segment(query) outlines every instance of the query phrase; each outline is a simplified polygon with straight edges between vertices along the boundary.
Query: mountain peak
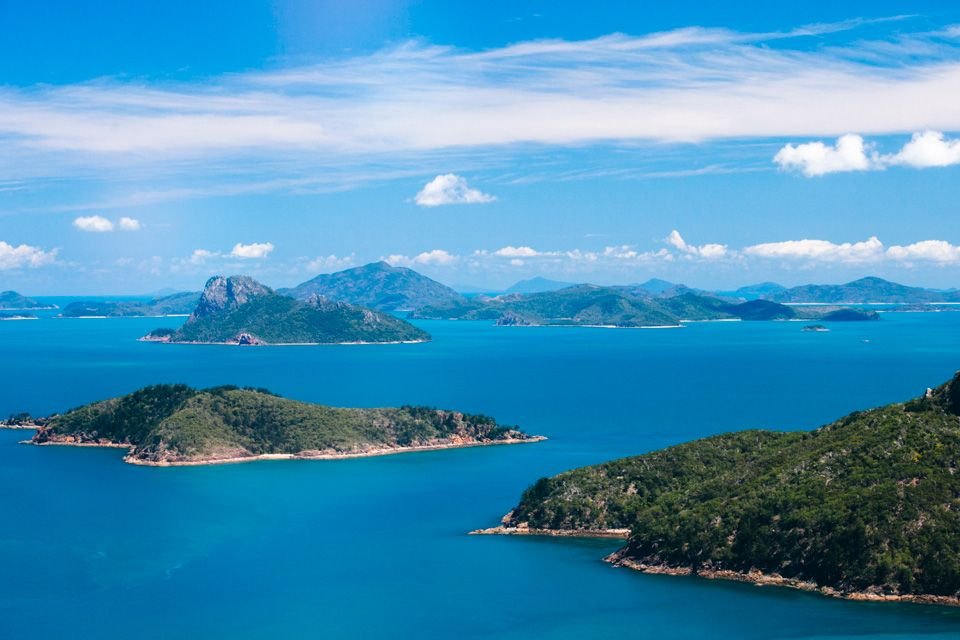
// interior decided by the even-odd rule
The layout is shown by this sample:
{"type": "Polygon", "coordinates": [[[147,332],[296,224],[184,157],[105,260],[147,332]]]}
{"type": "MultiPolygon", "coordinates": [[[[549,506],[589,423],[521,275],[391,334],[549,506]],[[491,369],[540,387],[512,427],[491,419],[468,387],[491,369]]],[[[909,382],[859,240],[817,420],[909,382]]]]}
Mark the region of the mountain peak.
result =
{"type": "Polygon", "coordinates": [[[248,276],[239,275],[226,277],[218,275],[210,278],[206,283],[194,315],[201,316],[227,309],[235,309],[255,297],[272,293],[272,290],[248,276]]]}

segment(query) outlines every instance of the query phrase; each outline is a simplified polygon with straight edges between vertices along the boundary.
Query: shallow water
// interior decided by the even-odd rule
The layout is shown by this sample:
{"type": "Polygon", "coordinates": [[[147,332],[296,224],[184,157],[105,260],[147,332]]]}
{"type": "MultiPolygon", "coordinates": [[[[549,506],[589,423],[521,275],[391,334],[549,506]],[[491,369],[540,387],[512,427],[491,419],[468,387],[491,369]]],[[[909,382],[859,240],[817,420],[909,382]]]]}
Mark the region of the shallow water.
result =
{"type": "Polygon", "coordinates": [[[228,466],[162,469],[124,465],[117,450],[27,447],[16,444],[27,432],[0,431],[0,638],[240,637],[681,638],[875,638],[960,637],[960,610],[927,606],[844,602],[789,590],[684,578],[642,575],[599,562],[616,542],[465,536],[469,529],[493,525],[516,501],[521,491],[540,476],[735,428],[810,428],[857,409],[915,396],[948,378],[960,364],[960,313],[889,313],[876,323],[833,325],[830,333],[803,333],[799,323],[701,323],[677,330],[614,330],[566,328],[498,328],[474,322],[422,322],[436,340],[422,345],[245,348],[138,343],[136,336],[183,319],[42,320],[0,323],[0,415],[25,410],[42,415],[158,382],[261,385],[289,397],[344,406],[427,404],[485,413],[551,438],[543,443],[434,452],[331,462],[280,461],[228,466]]]}

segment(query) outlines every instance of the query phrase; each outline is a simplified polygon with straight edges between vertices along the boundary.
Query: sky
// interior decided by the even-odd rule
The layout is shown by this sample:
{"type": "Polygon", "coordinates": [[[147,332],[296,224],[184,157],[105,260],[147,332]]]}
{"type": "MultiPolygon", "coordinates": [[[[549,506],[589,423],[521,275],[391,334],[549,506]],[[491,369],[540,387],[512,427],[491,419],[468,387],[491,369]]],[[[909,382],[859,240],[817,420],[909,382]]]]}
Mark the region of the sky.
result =
{"type": "Polygon", "coordinates": [[[294,285],[316,275],[379,260],[411,267],[448,284],[496,289],[535,275],[571,282],[638,283],[653,277],[723,290],[755,282],[841,282],[868,275],[937,288],[960,287],[960,7],[948,2],[691,1],[450,3],[432,0],[77,2],[3,0],[0,14],[0,287],[37,295],[141,294],[162,289],[197,290],[211,274],[249,274],[274,287],[294,285]]]}

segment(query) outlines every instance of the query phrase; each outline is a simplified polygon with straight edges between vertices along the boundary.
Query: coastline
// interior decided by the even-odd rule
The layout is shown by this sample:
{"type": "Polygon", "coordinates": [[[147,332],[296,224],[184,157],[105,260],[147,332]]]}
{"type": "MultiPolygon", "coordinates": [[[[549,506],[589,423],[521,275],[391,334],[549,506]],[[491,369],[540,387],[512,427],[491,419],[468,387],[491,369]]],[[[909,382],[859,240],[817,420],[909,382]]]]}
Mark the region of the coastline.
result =
{"type": "Polygon", "coordinates": [[[691,567],[679,567],[661,563],[646,563],[627,557],[624,553],[625,549],[621,549],[602,559],[615,567],[622,567],[652,575],[691,576],[714,580],[727,580],[752,584],[759,587],[770,586],[789,588],[846,600],[870,602],[896,602],[960,607],[960,597],[925,594],[886,594],[867,591],[858,591],[846,592],[827,586],[821,586],[811,581],[806,581],[794,578],[787,578],[775,573],[766,573],[756,570],[745,572],[723,569],[705,569],[695,570],[691,567]]]}
{"type": "Polygon", "coordinates": [[[510,527],[502,525],[483,529],[478,529],[468,532],[468,535],[495,535],[518,536],[564,537],[579,538],[601,538],[627,540],[630,533],[630,529],[598,529],[564,530],[541,529],[526,527],[510,527]]]}
{"type": "Polygon", "coordinates": [[[279,343],[268,343],[246,344],[241,345],[237,342],[204,342],[174,341],[150,338],[145,336],[137,339],[140,342],[145,342],[165,344],[188,345],[215,346],[271,347],[294,346],[327,346],[350,345],[386,345],[409,344],[420,344],[430,342],[430,339],[376,342],[366,341],[329,342],[279,343]]]}
{"type": "Polygon", "coordinates": [[[167,467],[205,466],[244,463],[268,460],[334,460],[373,457],[405,453],[499,445],[524,444],[545,441],[546,436],[530,436],[526,438],[512,438],[500,440],[461,442],[453,442],[403,447],[386,447],[354,452],[332,453],[320,451],[304,451],[296,453],[283,453],[190,460],[153,461],[140,459],[133,456],[134,445],[110,442],[58,442],[50,441],[42,443],[36,443],[29,439],[20,443],[38,446],[62,446],[116,448],[127,449],[130,453],[122,458],[124,462],[135,466],[167,467]]]}

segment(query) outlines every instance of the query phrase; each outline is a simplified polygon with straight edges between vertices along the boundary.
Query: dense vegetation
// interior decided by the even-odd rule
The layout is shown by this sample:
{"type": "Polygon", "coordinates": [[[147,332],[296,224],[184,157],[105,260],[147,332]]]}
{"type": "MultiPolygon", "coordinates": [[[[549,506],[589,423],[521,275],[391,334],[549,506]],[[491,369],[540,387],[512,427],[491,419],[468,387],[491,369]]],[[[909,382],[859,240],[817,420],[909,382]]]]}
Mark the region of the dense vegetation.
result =
{"type": "Polygon", "coordinates": [[[765,300],[738,302],[707,295],[667,283],[647,283],[631,287],[603,287],[592,285],[577,285],[557,290],[522,295],[516,294],[493,297],[478,296],[441,306],[425,307],[414,312],[414,317],[444,319],[492,320],[501,325],[596,325],[621,327],[676,326],[685,321],[719,320],[724,319],[758,320],[813,319],[828,321],[876,320],[879,316],[874,312],[863,312],[850,309],[824,308],[796,308],[765,300]]]}
{"type": "Polygon", "coordinates": [[[277,293],[249,278],[241,276],[210,278],[192,316],[178,329],[157,329],[147,338],[171,342],[265,344],[415,341],[430,339],[428,334],[397,317],[343,302],[332,302],[317,295],[302,302],[277,293]]]}
{"type": "Polygon", "coordinates": [[[360,453],[374,449],[390,449],[422,445],[479,443],[528,438],[514,428],[500,426],[490,417],[422,407],[371,409],[336,408],[284,399],[265,390],[229,386],[199,390],[183,385],[158,385],[145,388],[125,396],[87,405],[47,419],[45,425],[35,436],[34,442],[113,443],[131,445],[133,459],[152,462],[214,461],[218,459],[253,456],[263,454],[360,453]]]}
{"type": "Polygon", "coordinates": [[[0,291],[0,309],[5,310],[31,310],[56,308],[20,294],[15,291],[0,291]]]}
{"type": "Polygon", "coordinates": [[[745,572],[756,569],[849,592],[869,591],[891,594],[960,595],[960,403],[960,373],[952,381],[916,400],[853,414],[812,432],[749,431],[722,435],[541,479],[524,493],[508,524],[550,529],[630,528],[632,532],[623,554],[636,562],[695,570],[721,569],[745,572]]]}
{"type": "Polygon", "coordinates": [[[846,303],[860,303],[877,302],[917,304],[943,302],[960,302],[960,290],[938,290],[912,287],[892,282],[876,277],[866,277],[849,283],[837,285],[804,285],[777,292],[773,292],[768,295],[769,299],[781,302],[808,302],[841,304],[846,303]]]}
{"type": "Polygon", "coordinates": [[[412,310],[432,305],[444,305],[464,301],[463,296],[446,286],[408,268],[396,267],[382,261],[330,274],[322,274],[289,290],[281,292],[304,301],[314,295],[384,311],[412,310]]]}
{"type": "Polygon", "coordinates": [[[191,313],[199,300],[201,294],[194,292],[184,292],[170,295],[144,302],[127,301],[123,302],[103,301],[79,301],[68,304],[61,312],[61,317],[89,317],[93,316],[122,317],[143,317],[173,315],[186,315],[191,313]]]}

